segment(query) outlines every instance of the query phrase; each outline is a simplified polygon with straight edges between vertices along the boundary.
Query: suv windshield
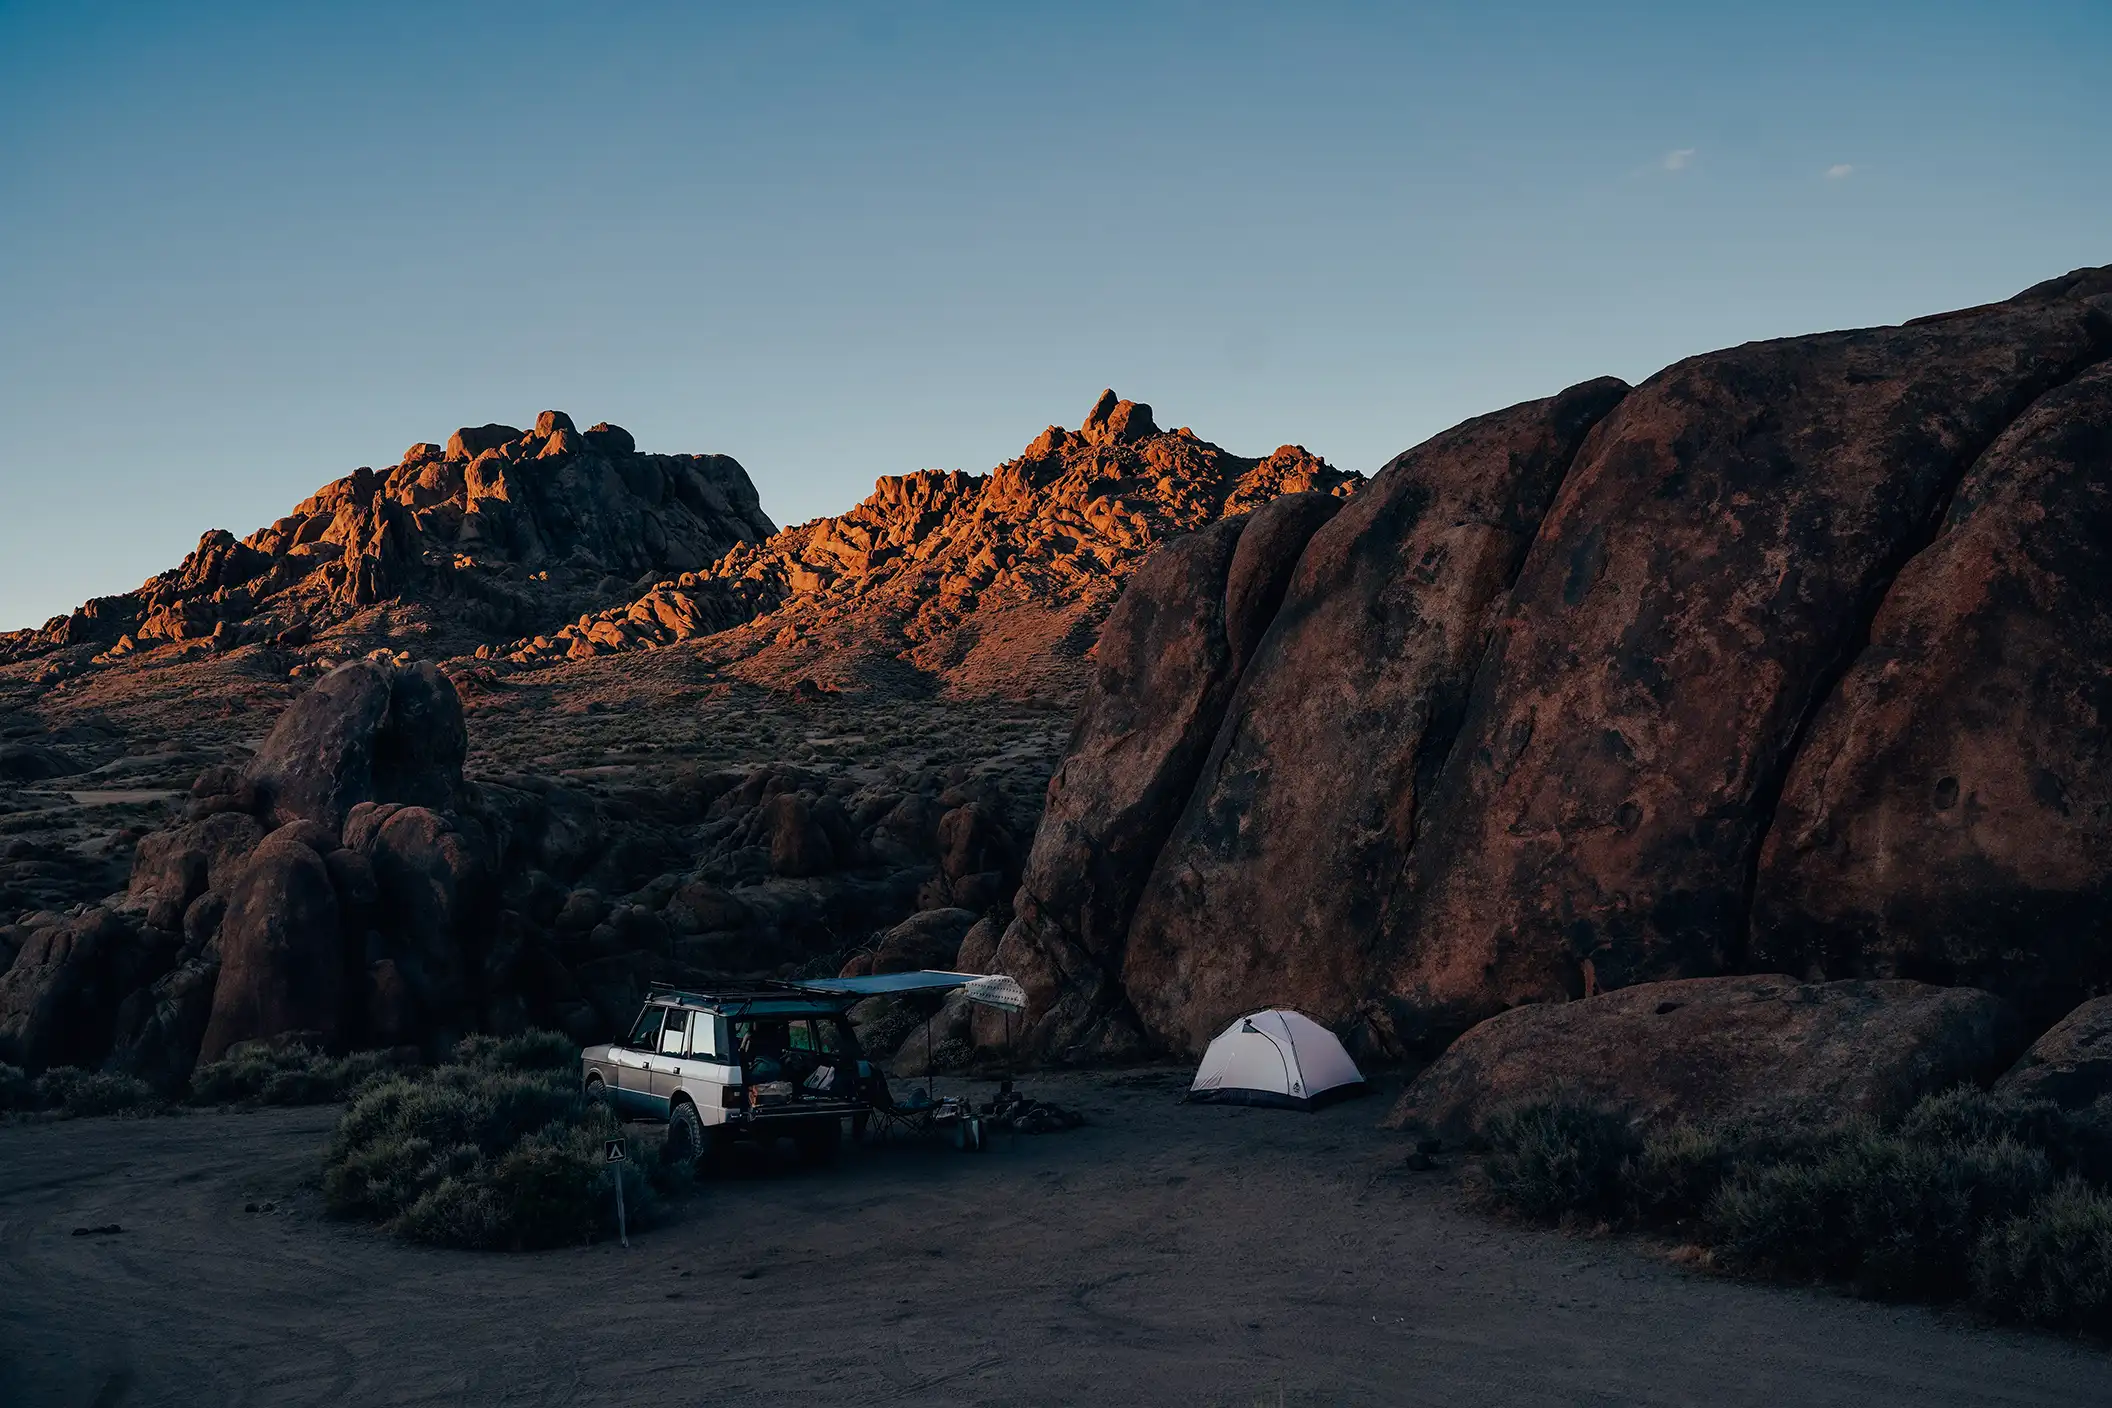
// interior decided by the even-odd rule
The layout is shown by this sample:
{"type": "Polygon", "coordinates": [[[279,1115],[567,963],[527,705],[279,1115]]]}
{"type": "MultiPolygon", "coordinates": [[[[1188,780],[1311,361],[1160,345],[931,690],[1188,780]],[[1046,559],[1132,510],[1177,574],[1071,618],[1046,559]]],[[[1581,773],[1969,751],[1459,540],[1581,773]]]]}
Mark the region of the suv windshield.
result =
{"type": "Polygon", "coordinates": [[[659,1035],[666,1009],[651,1005],[642,1012],[624,1045],[633,1049],[651,1051],[657,1050],[659,1035]]]}

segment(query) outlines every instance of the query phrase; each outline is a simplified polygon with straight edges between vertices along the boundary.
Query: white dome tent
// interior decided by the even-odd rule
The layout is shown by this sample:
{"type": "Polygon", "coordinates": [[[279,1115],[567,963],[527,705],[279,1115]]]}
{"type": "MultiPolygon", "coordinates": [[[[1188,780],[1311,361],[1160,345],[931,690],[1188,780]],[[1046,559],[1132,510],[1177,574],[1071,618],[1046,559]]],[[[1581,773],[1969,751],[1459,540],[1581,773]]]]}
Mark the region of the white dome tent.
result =
{"type": "Polygon", "coordinates": [[[1206,1049],[1186,1100],[1200,1102],[1273,1106],[1310,1110],[1339,1099],[1365,1094],[1367,1088],[1360,1072],[1333,1033],[1296,1011],[1269,1008],[1237,1019],[1215,1038],[1206,1049]]]}

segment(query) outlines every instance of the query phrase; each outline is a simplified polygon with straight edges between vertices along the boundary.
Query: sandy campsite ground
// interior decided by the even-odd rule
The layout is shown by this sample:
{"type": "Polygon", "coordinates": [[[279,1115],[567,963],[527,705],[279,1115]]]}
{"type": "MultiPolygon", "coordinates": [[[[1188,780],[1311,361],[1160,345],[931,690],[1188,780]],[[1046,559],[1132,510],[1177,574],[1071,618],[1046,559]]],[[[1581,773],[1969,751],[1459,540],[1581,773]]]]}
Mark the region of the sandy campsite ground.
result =
{"type": "Polygon", "coordinates": [[[1726,1281],[1674,1268],[1646,1247],[1500,1226],[1463,1209],[1453,1175],[1401,1172],[1402,1142],[1373,1128],[1384,1097],[1312,1114],[1176,1106],[1182,1073],[1157,1071],[1033,1078],[1024,1089],[1088,1111],[1088,1128],[1044,1137],[998,1137],[982,1156],[911,1145],[851,1149],[833,1170],[755,1172],[706,1186],[681,1222],[616,1245],[520,1256],[418,1249],[320,1216],[314,1171],[336,1107],[0,1127],[0,1403],[29,1405],[248,1404],[1158,1403],[1625,1404],[2063,1404],[2112,1402],[2112,1354],[2047,1337],[1990,1332],[1953,1316],[1726,1281]],[[73,1228],[116,1222],[119,1235],[73,1236],[73,1228]]]}

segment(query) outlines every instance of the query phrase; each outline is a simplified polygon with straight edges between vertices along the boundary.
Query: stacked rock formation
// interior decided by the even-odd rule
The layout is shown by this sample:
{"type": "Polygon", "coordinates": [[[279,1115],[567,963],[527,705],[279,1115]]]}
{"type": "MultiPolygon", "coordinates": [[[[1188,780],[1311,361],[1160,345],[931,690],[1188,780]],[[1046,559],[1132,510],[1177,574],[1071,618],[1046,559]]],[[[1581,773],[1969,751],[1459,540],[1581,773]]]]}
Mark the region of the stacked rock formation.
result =
{"type": "Polygon", "coordinates": [[[2112,770],[2106,505],[2112,501],[2112,268],[2056,278],[2005,302],[1894,326],[1748,345],[1679,362],[1635,389],[1600,381],[1468,423],[1402,455],[1310,538],[1260,642],[1238,667],[1224,644],[1223,544],[1175,544],[1190,568],[1140,572],[1102,641],[1100,669],[1036,842],[998,966],[1026,975],[1040,1050],[1086,1054],[1136,1042],[1193,1052],[1237,1013],[1282,1002],[1344,1030],[1367,1052],[1428,1051],[1501,1010],[1665,979],[1786,971],[1797,979],[1907,979],[1982,987],[2019,1006],[2035,1031],[2112,980],[2112,770]]]}
{"type": "Polygon", "coordinates": [[[247,764],[206,769],[181,820],[140,840],[125,894],[74,913],[34,912],[0,930],[0,1060],[38,1070],[51,1065],[109,1066],[178,1089],[195,1065],[246,1041],[301,1042],[329,1050],[412,1044],[436,1050],[464,1031],[557,1027],[587,1042],[613,1035],[633,1017],[649,981],[785,974],[820,961],[826,971],[869,936],[888,965],[915,933],[919,961],[933,958],[933,935],[949,960],[967,928],[1000,929],[1019,877],[1018,819],[995,789],[940,772],[891,778],[878,768],[831,776],[791,766],[679,775],[675,786],[595,796],[536,777],[464,779],[467,738],[460,701],[448,677],[430,664],[401,666],[380,655],[339,667],[294,701],[247,764]]]}
{"type": "Polygon", "coordinates": [[[1182,430],[1161,432],[1148,405],[1124,401],[1107,391],[1075,432],[1051,426],[1017,458],[984,475],[933,471],[880,479],[872,496],[846,514],[787,529],[764,542],[737,547],[713,567],[665,580],[628,605],[589,616],[560,631],[484,653],[527,665],[713,636],[706,653],[757,681],[828,689],[937,680],[952,688],[1002,694],[1068,695],[1068,683],[1050,678],[1051,663],[1082,658],[1130,570],[1158,543],[1296,492],[1348,493],[1361,481],[1288,444],[1262,459],[1241,459],[1182,430]]]}
{"type": "Polygon", "coordinates": [[[443,445],[415,443],[397,465],[378,471],[364,467],[318,491],[286,517],[240,540],[223,530],[208,532],[184,563],[124,595],[97,599],[37,630],[0,636],[0,660],[84,645],[105,646],[108,659],[174,643],[210,641],[222,648],[261,640],[301,644],[314,632],[359,619],[379,604],[426,609],[453,632],[491,637],[560,623],[644,578],[701,567],[774,531],[743,468],[725,455],[640,455],[627,431],[603,423],[581,432],[564,412],[545,411],[530,431],[494,424],[460,429],[443,445]]]}

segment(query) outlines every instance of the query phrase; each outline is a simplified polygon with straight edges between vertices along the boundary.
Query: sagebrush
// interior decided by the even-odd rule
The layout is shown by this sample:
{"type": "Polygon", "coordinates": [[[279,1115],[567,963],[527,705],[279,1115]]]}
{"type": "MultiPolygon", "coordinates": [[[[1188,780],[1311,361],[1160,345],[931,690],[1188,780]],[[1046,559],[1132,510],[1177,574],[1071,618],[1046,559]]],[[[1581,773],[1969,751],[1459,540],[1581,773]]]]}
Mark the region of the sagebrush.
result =
{"type": "Polygon", "coordinates": [[[378,1223],[408,1239],[442,1245],[497,1250],[523,1250],[584,1242],[615,1234],[614,1179],[621,1177],[632,1226],[645,1227],[667,1215],[670,1197],[685,1184],[689,1170],[661,1163],[641,1140],[628,1139],[626,1162],[605,1163],[603,1141],[626,1137],[609,1108],[582,1095],[576,1081],[577,1050],[563,1037],[545,1033],[507,1039],[471,1038],[457,1048],[455,1063],[377,1078],[359,1091],[342,1116],[325,1153],[323,1186],[327,1210],[337,1216],[378,1223]]]}
{"type": "Polygon", "coordinates": [[[2112,1195],[2107,1194],[2105,1134],[2098,1123],[2041,1102],[2008,1102],[1978,1089],[1962,1088],[1924,1098],[1895,1122],[1851,1121],[1820,1130],[1776,1131],[1677,1124],[1644,1132],[1625,1112],[1567,1096],[1521,1105],[1490,1118],[1476,1184],[1483,1198],[1502,1209],[1546,1222],[1589,1221],[1672,1229],[1709,1247],[1721,1266],[1750,1274],[1841,1283],[1875,1299],[1936,1301],[1968,1297],[1994,1318],[2072,1330],[2112,1333],[2112,1195]]]}

